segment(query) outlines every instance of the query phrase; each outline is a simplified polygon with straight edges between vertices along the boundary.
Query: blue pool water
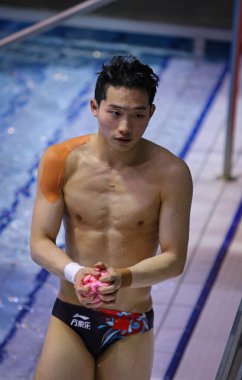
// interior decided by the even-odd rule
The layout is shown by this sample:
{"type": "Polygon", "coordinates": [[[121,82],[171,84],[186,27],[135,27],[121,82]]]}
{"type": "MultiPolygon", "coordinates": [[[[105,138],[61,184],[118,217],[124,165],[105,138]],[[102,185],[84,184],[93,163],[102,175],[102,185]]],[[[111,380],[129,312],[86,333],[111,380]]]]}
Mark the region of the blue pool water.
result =
{"type": "MultiPolygon", "coordinates": [[[[180,154],[206,108],[209,99],[213,93],[224,69],[225,64],[223,60],[214,61],[205,60],[195,61],[189,58],[161,53],[158,45],[141,44],[139,39],[132,36],[124,38],[118,33],[102,34],[71,28],[58,28],[53,31],[10,46],[0,52],[0,137],[1,141],[0,160],[1,185],[0,190],[0,215],[1,251],[0,262],[1,266],[0,277],[0,343],[3,342],[16,320],[16,316],[21,312],[35,283],[36,276],[41,269],[31,261],[29,253],[29,240],[31,216],[36,183],[36,175],[39,159],[44,150],[50,145],[78,135],[95,132],[96,123],[89,110],[89,100],[93,95],[96,74],[102,62],[108,59],[115,54],[134,54],[151,66],[161,79],[155,102],[157,110],[144,136],[166,147],[176,154],[180,154]]],[[[17,24],[4,22],[1,26],[0,37],[20,26],[17,24]]],[[[63,236],[61,232],[57,244],[63,244],[63,236]]]]}

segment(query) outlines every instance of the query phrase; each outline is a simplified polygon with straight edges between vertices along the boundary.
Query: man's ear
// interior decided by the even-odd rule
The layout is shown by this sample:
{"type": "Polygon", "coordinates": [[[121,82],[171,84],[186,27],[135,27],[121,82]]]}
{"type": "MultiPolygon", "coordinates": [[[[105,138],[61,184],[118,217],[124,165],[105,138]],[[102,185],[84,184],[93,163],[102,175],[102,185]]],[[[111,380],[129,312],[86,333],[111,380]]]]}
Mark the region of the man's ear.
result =
{"type": "Polygon", "coordinates": [[[98,111],[98,105],[95,99],[94,98],[90,100],[90,106],[92,113],[95,117],[97,117],[98,111]]]}
{"type": "Polygon", "coordinates": [[[152,117],[156,109],[156,107],[153,103],[150,108],[150,117],[152,117]]]}

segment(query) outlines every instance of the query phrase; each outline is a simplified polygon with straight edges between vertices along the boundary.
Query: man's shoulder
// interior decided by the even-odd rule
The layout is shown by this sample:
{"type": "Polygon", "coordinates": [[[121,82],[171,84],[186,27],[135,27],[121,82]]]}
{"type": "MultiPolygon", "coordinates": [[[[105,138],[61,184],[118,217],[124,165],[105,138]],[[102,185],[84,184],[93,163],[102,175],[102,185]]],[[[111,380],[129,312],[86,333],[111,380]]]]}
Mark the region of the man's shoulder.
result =
{"type": "Polygon", "coordinates": [[[52,161],[52,160],[56,161],[61,161],[65,160],[70,153],[75,149],[78,147],[87,143],[91,140],[89,135],[82,135],[84,136],[80,136],[70,139],[69,139],[58,144],[50,145],[52,146],[48,147],[44,153],[44,157],[47,158],[52,161]]]}
{"type": "Polygon", "coordinates": [[[152,159],[154,167],[157,171],[157,169],[166,177],[174,178],[178,178],[182,176],[189,177],[191,176],[189,168],[185,161],[180,158],[166,148],[148,140],[146,140],[147,145],[150,149],[152,159]]]}
{"type": "Polygon", "coordinates": [[[183,166],[184,162],[183,160],[182,160],[177,156],[166,148],[153,142],[149,140],[145,140],[145,144],[146,143],[151,156],[155,161],[160,163],[161,162],[165,163],[166,165],[183,166]]]}
{"type": "Polygon", "coordinates": [[[53,145],[46,149],[43,156],[41,160],[40,181],[40,188],[42,192],[46,199],[50,202],[54,202],[58,200],[60,196],[62,189],[66,168],[66,161],[70,153],[80,146],[89,142],[90,138],[89,135],[86,135],[67,140],[59,144],[53,145]]]}

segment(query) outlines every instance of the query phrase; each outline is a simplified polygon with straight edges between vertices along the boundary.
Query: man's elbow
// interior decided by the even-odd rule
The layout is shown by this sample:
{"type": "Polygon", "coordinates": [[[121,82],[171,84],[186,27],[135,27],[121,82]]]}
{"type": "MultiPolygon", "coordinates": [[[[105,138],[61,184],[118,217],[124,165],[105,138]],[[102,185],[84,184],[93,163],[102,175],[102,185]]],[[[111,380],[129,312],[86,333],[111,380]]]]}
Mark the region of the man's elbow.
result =
{"type": "Polygon", "coordinates": [[[39,240],[31,238],[30,241],[30,254],[32,259],[35,263],[40,264],[41,259],[41,255],[43,243],[39,240]]]}
{"type": "Polygon", "coordinates": [[[185,262],[186,262],[185,260],[177,259],[174,264],[174,273],[175,271],[174,275],[175,277],[179,276],[184,272],[185,266],[185,262]]]}
{"type": "Polygon", "coordinates": [[[181,275],[184,271],[185,265],[177,265],[176,272],[175,277],[176,275],[176,277],[181,275]]]}
{"type": "Polygon", "coordinates": [[[33,261],[37,263],[38,259],[38,251],[36,247],[36,243],[37,242],[33,241],[33,239],[30,239],[30,254],[33,261]]]}

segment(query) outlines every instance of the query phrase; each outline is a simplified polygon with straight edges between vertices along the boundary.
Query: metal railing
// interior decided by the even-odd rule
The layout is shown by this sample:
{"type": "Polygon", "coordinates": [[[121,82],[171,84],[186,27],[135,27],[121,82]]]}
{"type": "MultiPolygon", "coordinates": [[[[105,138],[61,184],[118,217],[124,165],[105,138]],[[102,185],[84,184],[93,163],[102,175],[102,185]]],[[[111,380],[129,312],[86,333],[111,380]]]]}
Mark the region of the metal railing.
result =
{"type": "Polygon", "coordinates": [[[215,380],[242,380],[242,300],[241,300],[234,322],[227,342],[221,362],[216,376],[215,380]]]}
{"type": "Polygon", "coordinates": [[[65,20],[70,17],[78,13],[84,14],[105,5],[117,0],[88,0],[79,4],[48,18],[33,25],[25,28],[19,31],[1,39],[0,42],[0,48],[10,44],[21,40],[29,36],[33,35],[51,28],[65,20]]]}
{"type": "Polygon", "coordinates": [[[239,81],[239,72],[240,68],[239,64],[240,60],[242,37],[242,0],[234,0],[234,14],[233,19],[234,23],[233,30],[232,46],[231,61],[231,74],[229,94],[228,104],[227,123],[225,142],[224,166],[223,171],[223,179],[229,180],[233,178],[231,172],[232,166],[233,150],[233,146],[235,131],[235,121],[237,98],[238,89],[239,81]]]}

